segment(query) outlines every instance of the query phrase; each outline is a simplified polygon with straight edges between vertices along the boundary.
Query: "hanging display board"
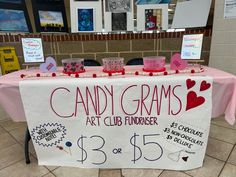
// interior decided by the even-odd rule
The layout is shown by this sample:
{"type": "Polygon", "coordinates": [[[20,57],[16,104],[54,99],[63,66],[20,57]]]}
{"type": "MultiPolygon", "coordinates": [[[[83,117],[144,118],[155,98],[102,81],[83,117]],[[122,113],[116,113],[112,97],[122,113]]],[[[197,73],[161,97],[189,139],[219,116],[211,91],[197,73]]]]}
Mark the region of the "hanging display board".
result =
{"type": "Polygon", "coordinates": [[[70,4],[71,22],[71,31],[72,33],[79,32],[102,32],[102,4],[101,0],[97,1],[78,1],[70,0],[70,4]]]}
{"type": "Polygon", "coordinates": [[[168,4],[152,4],[148,5],[137,5],[137,30],[140,31],[159,30],[167,30],[168,28],[168,4]]]}
{"type": "Polygon", "coordinates": [[[173,28],[185,28],[202,27],[206,26],[208,18],[212,0],[190,0],[192,1],[177,2],[177,3],[173,20],[172,27],[173,28]]]}

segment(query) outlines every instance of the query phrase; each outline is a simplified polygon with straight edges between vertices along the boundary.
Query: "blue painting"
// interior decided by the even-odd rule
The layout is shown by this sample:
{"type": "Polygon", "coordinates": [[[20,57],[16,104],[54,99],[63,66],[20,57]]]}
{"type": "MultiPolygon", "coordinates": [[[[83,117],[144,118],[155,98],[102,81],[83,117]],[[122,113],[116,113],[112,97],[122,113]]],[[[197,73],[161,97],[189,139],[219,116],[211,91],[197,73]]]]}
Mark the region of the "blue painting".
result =
{"type": "Polygon", "coordinates": [[[29,31],[28,28],[25,17],[24,12],[25,11],[19,10],[1,9],[0,10],[0,31],[10,31],[27,32],[29,31]]]}
{"type": "Polygon", "coordinates": [[[136,0],[136,5],[140,5],[151,4],[168,4],[172,1],[170,0],[136,0]]]}
{"type": "Polygon", "coordinates": [[[93,17],[94,13],[93,15],[93,10],[92,8],[90,9],[78,9],[78,31],[94,31],[94,23],[93,17]]]}
{"type": "Polygon", "coordinates": [[[21,2],[21,0],[0,0],[0,3],[11,3],[20,4],[21,2]]]}

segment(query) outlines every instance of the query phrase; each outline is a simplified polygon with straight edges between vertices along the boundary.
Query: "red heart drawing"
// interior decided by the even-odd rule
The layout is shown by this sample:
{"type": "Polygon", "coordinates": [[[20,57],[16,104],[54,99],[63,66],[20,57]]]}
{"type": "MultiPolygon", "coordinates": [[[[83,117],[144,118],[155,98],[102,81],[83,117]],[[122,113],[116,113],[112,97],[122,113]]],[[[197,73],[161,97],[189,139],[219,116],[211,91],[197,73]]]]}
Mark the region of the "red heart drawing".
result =
{"type": "Polygon", "coordinates": [[[194,80],[188,79],[186,81],[187,89],[189,89],[193,87],[196,83],[194,80]]]}
{"type": "Polygon", "coordinates": [[[182,158],[186,163],[188,159],[188,156],[186,157],[182,157],[182,158]]]}
{"type": "Polygon", "coordinates": [[[187,102],[186,111],[193,108],[197,107],[201,105],[205,102],[205,98],[200,96],[198,97],[196,93],[194,91],[190,91],[187,95],[187,102]]]}
{"type": "Polygon", "coordinates": [[[202,81],[200,88],[200,91],[204,91],[210,88],[211,86],[211,84],[206,82],[207,81],[202,81]]]}

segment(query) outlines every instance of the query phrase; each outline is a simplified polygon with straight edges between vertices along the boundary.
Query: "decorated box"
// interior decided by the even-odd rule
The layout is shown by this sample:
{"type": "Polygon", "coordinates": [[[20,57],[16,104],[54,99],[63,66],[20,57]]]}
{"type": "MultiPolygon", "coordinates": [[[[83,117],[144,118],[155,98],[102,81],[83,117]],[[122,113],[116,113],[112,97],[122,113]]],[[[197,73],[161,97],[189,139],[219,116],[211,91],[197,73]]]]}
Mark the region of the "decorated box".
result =
{"type": "Polygon", "coordinates": [[[73,74],[76,73],[80,73],[85,72],[84,65],[84,59],[80,58],[74,58],[72,59],[64,59],[62,60],[63,70],[64,73],[69,73],[73,74]]]}
{"type": "Polygon", "coordinates": [[[102,59],[103,63],[103,70],[104,72],[113,73],[120,72],[124,71],[124,58],[116,57],[111,57],[109,58],[104,58],[102,59]]]}
{"type": "Polygon", "coordinates": [[[165,57],[163,56],[151,56],[147,57],[144,57],[143,60],[144,66],[143,70],[149,72],[160,72],[165,71],[165,57]]]}

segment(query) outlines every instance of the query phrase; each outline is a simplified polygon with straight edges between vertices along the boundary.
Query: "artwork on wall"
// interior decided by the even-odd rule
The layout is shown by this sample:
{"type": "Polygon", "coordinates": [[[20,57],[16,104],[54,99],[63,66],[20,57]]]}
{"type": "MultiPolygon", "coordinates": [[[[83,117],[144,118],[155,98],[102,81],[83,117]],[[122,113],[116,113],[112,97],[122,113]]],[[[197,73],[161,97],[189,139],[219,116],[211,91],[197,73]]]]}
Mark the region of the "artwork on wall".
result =
{"type": "Polygon", "coordinates": [[[59,3],[64,3],[64,1],[62,0],[36,0],[36,1],[38,4],[43,3],[54,3],[58,4],[59,3]]]}
{"type": "Polygon", "coordinates": [[[68,31],[67,24],[66,13],[65,11],[64,0],[32,0],[32,3],[34,16],[36,28],[37,33],[38,32],[66,32],[68,31]]]}
{"type": "Polygon", "coordinates": [[[145,30],[155,30],[162,29],[162,9],[145,9],[145,30]]]}
{"type": "Polygon", "coordinates": [[[138,31],[159,30],[167,30],[168,28],[168,4],[151,4],[147,5],[137,5],[137,29],[138,31]]]}
{"type": "Polygon", "coordinates": [[[78,9],[78,30],[79,32],[84,31],[82,32],[89,31],[94,31],[94,9],[92,8],[89,8],[85,9],[78,9]]]}
{"type": "Polygon", "coordinates": [[[41,11],[40,9],[39,13],[40,25],[42,27],[64,27],[63,16],[62,18],[62,13],[58,11],[41,11]]]}
{"type": "Polygon", "coordinates": [[[26,0],[0,0],[0,32],[32,32],[32,29],[29,17],[26,6],[25,1],[26,0]]]}
{"type": "Polygon", "coordinates": [[[29,32],[29,29],[26,20],[25,15],[23,10],[19,10],[5,9],[0,9],[0,31],[18,32],[29,32]]]}
{"type": "Polygon", "coordinates": [[[127,13],[112,13],[112,31],[126,31],[127,29],[127,13]]]}
{"type": "Polygon", "coordinates": [[[71,31],[72,33],[83,32],[102,32],[102,15],[103,17],[102,10],[102,2],[101,0],[93,1],[81,1],[70,0],[70,7],[71,27],[71,31]]]}
{"type": "Polygon", "coordinates": [[[134,4],[138,5],[153,4],[168,4],[172,1],[170,0],[136,0],[136,3],[134,4]]]}
{"type": "Polygon", "coordinates": [[[131,12],[131,0],[107,0],[105,1],[106,11],[109,12],[131,12]]]}
{"type": "Polygon", "coordinates": [[[0,3],[8,3],[21,4],[23,2],[20,0],[0,0],[0,3]]]}
{"type": "Polygon", "coordinates": [[[132,0],[117,0],[119,1],[113,0],[115,1],[112,0],[108,1],[103,1],[106,3],[103,3],[104,17],[105,30],[106,32],[117,31],[133,31],[134,29],[134,16],[133,12],[134,8],[134,1],[132,0]],[[114,7],[117,7],[115,11],[107,11],[107,3],[112,3],[110,2],[115,2],[114,5],[115,3],[114,7]],[[118,5],[120,4],[121,6],[118,5]]]}

